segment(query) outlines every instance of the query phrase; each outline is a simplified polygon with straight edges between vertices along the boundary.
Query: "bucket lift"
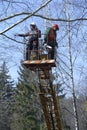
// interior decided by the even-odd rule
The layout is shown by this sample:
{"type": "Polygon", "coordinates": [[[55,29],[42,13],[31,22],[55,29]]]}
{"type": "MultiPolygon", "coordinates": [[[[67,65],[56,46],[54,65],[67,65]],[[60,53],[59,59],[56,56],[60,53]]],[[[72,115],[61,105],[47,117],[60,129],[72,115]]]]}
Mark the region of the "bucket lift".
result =
{"type": "MultiPolygon", "coordinates": [[[[39,93],[38,91],[39,95],[41,104],[43,111],[44,116],[45,118],[47,130],[62,130],[61,120],[60,115],[60,111],[59,100],[57,96],[56,97],[56,92],[54,86],[53,88],[52,75],[52,67],[56,67],[55,60],[53,59],[48,59],[48,54],[43,54],[41,50],[42,49],[38,49],[38,53],[37,50],[32,50],[31,53],[31,57],[29,54],[29,59],[24,61],[23,62],[24,65],[28,68],[36,72],[37,71],[38,71],[39,85],[39,93]],[[37,56],[34,54],[38,54],[37,56]]],[[[28,51],[30,55],[30,50],[28,50],[28,51]]]]}

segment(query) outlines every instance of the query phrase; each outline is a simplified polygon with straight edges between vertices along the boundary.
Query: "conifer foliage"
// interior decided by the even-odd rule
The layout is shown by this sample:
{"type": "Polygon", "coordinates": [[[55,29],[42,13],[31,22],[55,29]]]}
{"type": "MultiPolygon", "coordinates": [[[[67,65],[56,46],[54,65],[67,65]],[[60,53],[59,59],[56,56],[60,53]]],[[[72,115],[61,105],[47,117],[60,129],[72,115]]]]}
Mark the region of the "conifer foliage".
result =
{"type": "Polygon", "coordinates": [[[41,116],[40,105],[38,100],[37,85],[36,86],[37,82],[37,79],[35,74],[31,70],[27,69],[22,65],[20,68],[19,75],[17,86],[16,93],[16,101],[15,105],[17,116],[17,118],[16,123],[20,126],[22,126],[21,130],[24,129],[22,130],[26,130],[33,129],[34,128],[39,130],[38,126],[39,127],[41,123],[41,116]]]}
{"type": "Polygon", "coordinates": [[[0,68],[0,130],[10,130],[10,127],[12,115],[12,108],[14,100],[13,97],[14,89],[13,87],[14,83],[11,79],[11,78],[8,73],[9,72],[6,66],[6,64],[4,61],[2,65],[0,68]]]}

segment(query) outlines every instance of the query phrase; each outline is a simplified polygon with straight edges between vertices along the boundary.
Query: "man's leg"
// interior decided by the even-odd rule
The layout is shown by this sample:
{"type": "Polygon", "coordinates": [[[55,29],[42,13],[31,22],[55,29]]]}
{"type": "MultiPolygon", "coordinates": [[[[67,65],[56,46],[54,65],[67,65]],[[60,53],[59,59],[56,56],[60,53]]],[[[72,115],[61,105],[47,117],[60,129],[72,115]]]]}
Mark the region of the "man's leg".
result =
{"type": "Polygon", "coordinates": [[[32,43],[31,43],[27,45],[26,50],[26,60],[30,60],[31,53],[32,47],[32,43]]]}
{"type": "Polygon", "coordinates": [[[49,50],[48,53],[48,59],[54,59],[54,50],[49,50]]]}
{"type": "Polygon", "coordinates": [[[51,59],[54,59],[54,50],[52,50],[51,53],[51,59]]]}

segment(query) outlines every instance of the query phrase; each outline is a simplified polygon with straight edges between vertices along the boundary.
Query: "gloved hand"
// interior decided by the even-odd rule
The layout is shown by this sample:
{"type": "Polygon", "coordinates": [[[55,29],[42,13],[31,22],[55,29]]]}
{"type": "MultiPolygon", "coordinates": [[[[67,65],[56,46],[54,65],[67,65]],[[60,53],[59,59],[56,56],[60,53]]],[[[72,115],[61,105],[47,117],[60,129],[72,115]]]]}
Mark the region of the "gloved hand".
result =
{"type": "Polygon", "coordinates": [[[50,45],[44,44],[44,47],[48,49],[52,49],[52,47],[50,45]]]}

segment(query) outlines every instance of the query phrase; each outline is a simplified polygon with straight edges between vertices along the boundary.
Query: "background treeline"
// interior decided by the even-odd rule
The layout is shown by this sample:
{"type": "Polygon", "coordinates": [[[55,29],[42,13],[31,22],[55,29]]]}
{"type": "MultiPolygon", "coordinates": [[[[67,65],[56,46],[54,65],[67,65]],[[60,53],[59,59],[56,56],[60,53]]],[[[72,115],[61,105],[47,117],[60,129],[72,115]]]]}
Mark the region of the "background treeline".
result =
{"type": "MultiPolygon", "coordinates": [[[[36,74],[28,69],[26,69],[22,64],[18,71],[19,75],[18,81],[16,85],[15,86],[14,81],[12,81],[7,67],[5,61],[0,68],[0,130],[45,130],[46,128],[42,110],[40,105],[38,93],[38,78],[36,74]]],[[[65,95],[64,90],[61,85],[62,84],[57,84],[56,87],[57,92],[60,98],[61,112],[62,123],[63,125],[64,130],[74,130],[74,117],[72,97],[66,97],[66,93],[65,95]]],[[[77,104],[78,117],[79,121],[79,126],[80,130],[87,130],[87,93],[85,93],[85,89],[87,88],[84,88],[84,93],[78,93],[77,104]]]]}

